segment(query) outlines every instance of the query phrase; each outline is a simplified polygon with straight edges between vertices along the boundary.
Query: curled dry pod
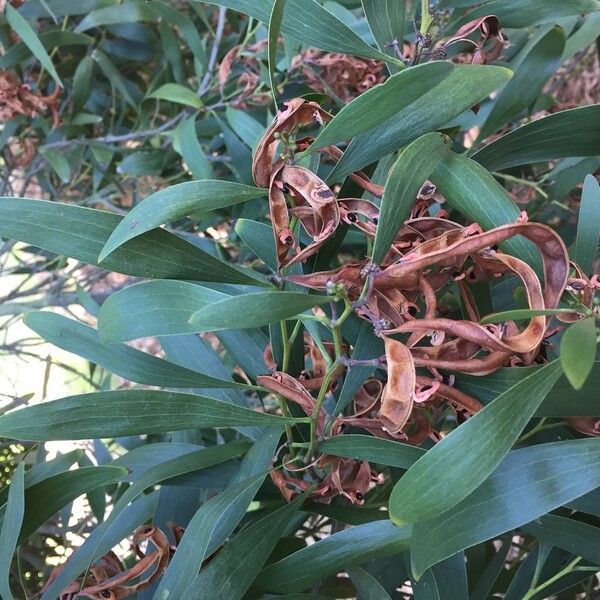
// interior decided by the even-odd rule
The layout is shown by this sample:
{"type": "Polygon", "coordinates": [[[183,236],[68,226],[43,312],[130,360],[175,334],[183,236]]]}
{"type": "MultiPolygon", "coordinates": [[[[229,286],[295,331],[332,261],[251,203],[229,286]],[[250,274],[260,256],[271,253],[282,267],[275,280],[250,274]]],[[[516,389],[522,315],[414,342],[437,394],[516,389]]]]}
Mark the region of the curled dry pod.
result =
{"type": "Polygon", "coordinates": [[[100,581],[81,590],[78,596],[101,600],[121,600],[151,586],[164,573],[169,560],[169,543],[166,536],[160,529],[149,526],[142,526],[133,535],[133,546],[137,554],[142,557],[134,566],[116,575],[105,581],[100,581]],[[140,549],[140,543],[147,540],[154,545],[155,551],[144,554],[140,549]],[[141,576],[152,567],[152,572],[144,579],[133,585],[125,585],[131,581],[141,576]]]}
{"type": "Polygon", "coordinates": [[[260,187],[269,187],[274,169],[275,157],[279,140],[275,138],[276,133],[287,133],[296,131],[302,127],[331,120],[331,116],[316,103],[307,101],[301,98],[297,98],[284,103],[284,108],[279,111],[270,127],[266,130],[257,147],[253,159],[252,171],[255,183],[260,187]]]}
{"type": "MultiPolygon", "coordinates": [[[[304,386],[297,380],[289,374],[282,372],[275,372],[271,375],[257,376],[257,383],[269,391],[279,394],[286,399],[299,405],[307,416],[312,416],[315,406],[315,400],[304,386]]],[[[324,429],[326,414],[322,409],[317,419],[317,432],[320,436],[324,429]]]]}
{"type": "MultiPolygon", "coordinates": [[[[282,261],[282,266],[304,261],[313,254],[335,233],[340,221],[340,214],[338,204],[333,193],[326,183],[313,173],[304,167],[284,165],[280,172],[281,186],[288,191],[293,200],[294,205],[289,211],[292,215],[296,216],[307,233],[314,240],[308,246],[282,261]]],[[[280,235],[276,235],[276,240],[280,240],[280,235]]],[[[276,185],[280,184],[276,180],[276,185]]],[[[280,253],[278,248],[278,257],[280,253]]]]}
{"type": "Polygon", "coordinates": [[[398,432],[404,427],[410,416],[413,408],[416,379],[415,367],[410,350],[402,343],[386,336],[384,340],[388,374],[388,380],[383,392],[381,407],[379,414],[379,419],[388,431],[393,434],[398,432]]]}

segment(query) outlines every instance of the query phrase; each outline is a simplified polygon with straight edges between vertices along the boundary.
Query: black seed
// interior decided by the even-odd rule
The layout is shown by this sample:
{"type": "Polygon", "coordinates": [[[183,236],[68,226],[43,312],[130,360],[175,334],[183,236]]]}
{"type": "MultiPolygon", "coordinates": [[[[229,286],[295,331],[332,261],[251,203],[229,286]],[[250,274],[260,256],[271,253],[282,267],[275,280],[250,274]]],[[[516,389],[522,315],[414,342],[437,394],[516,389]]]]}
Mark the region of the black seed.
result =
{"type": "Polygon", "coordinates": [[[358,501],[363,500],[363,494],[359,492],[356,492],[355,496],[358,501]]]}
{"type": "Polygon", "coordinates": [[[412,306],[408,307],[407,311],[411,316],[415,316],[417,314],[418,310],[415,306],[412,306]]]}
{"type": "Polygon", "coordinates": [[[349,221],[353,222],[353,223],[357,221],[358,220],[356,214],[352,213],[348,213],[347,217],[349,221]]]}
{"type": "Polygon", "coordinates": [[[377,225],[378,223],[378,219],[379,218],[375,217],[372,219],[373,223],[377,225]]]}
{"type": "Polygon", "coordinates": [[[283,193],[285,194],[289,194],[289,189],[287,185],[283,184],[281,188],[280,188],[283,193]]]}
{"type": "Polygon", "coordinates": [[[318,196],[321,198],[325,199],[333,197],[333,195],[331,191],[327,189],[328,190],[324,190],[317,192],[317,196],[318,196]]]}

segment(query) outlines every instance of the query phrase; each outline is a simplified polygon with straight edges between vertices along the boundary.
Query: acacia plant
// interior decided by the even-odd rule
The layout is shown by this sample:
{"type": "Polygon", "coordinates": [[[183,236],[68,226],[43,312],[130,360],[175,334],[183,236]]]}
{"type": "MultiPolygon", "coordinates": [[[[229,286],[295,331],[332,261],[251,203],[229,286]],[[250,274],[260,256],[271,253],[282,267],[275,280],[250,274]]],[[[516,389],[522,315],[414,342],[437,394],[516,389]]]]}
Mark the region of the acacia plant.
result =
{"type": "Polygon", "coordinates": [[[217,0],[201,3],[83,1],[70,10],[61,0],[6,4],[2,29],[0,94],[6,187],[35,180],[48,199],[0,198],[0,230],[6,253],[39,272],[60,272],[64,295],[74,281],[78,290],[65,311],[21,309],[26,325],[44,340],[91,362],[94,391],[19,408],[0,415],[0,435],[30,451],[1,493],[0,596],[11,599],[35,569],[45,575],[41,600],[81,598],[228,599],[308,598],[525,599],[593,597],[600,560],[600,416],[596,354],[600,187],[593,173],[600,161],[600,105],[565,106],[550,80],[566,61],[583,61],[599,32],[597,0],[406,3],[395,0],[217,0]],[[91,510],[80,529],[85,539],[59,567],[23,565],[22,548],[48,520],[59,525],[54,537],[68,546],[69,503],[85,493],[91,510]],[[48,461],[35,449],[55,440],[89,440],[79,449],[48,461]],[[99,299],[81,273],[118,274],[118,285],[99,299]],[[139,202],[116,201],[144,176],[158,189],[139,202]],[[115,547],[132,535],[131,553],[115,547]]]}

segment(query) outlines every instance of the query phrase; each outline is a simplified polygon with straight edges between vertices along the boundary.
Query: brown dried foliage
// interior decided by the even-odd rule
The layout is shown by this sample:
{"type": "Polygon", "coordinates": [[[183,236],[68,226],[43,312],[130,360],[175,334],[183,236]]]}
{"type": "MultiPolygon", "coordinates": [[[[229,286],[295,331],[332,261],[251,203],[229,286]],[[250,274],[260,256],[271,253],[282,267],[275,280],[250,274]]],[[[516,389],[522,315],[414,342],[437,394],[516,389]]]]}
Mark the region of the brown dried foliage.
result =
{"type": "MultiPolygon", "coordinates": [[[[325,367],[313,342],[305,340],[305,352],[314,369],[297,377],[278,371],[269,348],[265,356],[273,374],[257,378],[260,385],[302,408],[304,413],[317,419],[317,436],[340,435],[345,427],[363,429],[378,437],[418,444],[429,438],[437,442],[443,434],[433,426],[449,407],[462,420],[480,410],[481,402],[453,387],[453,373],[488,374],[500,368],[545,363],[545,339],[557,331],[548,329],[549,317],[535,316],[521,329],[513,322],[483,326],[471,286],[505,277],[518,277],[531,310],[556,308],[566,288],[578,295],[583,305],[591,307],[598,284],[570,263],[563,240],[548,226],[528,221],[525,212],[514,222],[484,232],[477,223],[465,226],[449,220],[442,209],[435,218],[427,215],[432,202],[443,201],[430,181],[425,183],[415,200],[413,211],[398,233],[381,265],[373,265],[366,260],[345,263],[333,271],[284,276],[285,281],[326,293],[334,286],[343,286],[357,316],[372,323],[375,332],[384,338],[385,356],[369,363],[387,370],[386,382],[374,377],[367,380],[353,399],[352,413],[331,418],[323,409],[315,415],[316,401],[311,392],[320,388],[325,367]],[[527,263],[500,250],[498,246],[518,236],[526,238],[537,248],[543,268],[543,278],[527,263]],[[448,318],[450,309],[440,298],[449,284],[457,284],[465,315],[463,319],[448,318]],[[416,368],[427,368],[431,376],[418,375],[416,368]],[[451,373],[444,378],[438,370],[451,373]]],[[[379,206],[360,198],[336,198],[332,190],[315,174],[294,164],[294,153],[309,146],[313,137],[298,138],[302,129],[318,127],[330,118],[316,103],[297,98],[286,103],[257,147],[253,168],[256,184],[269,189],[269,202],[279,268],[304,261],[317,252],[343,221],[374,239],[379,219],[379,206]],[[302,248],[292,221],[298,222],[312,240],[302,248]]],[[[366,463],[322,455],[306,467],[296,470],[285,456],[281,465],[272,471],[272,479],[287,500],[313,486],[312,497],[324,502],[339,494],[359,505],[365,492],[380,479],[366,463]]],[[[504,41],[495,18],[487,17],[464,27],[450,42],[479,29],[483,43],[493,37],[499,46],[504,41]]],[[[382,187],[374,185],[364,173],[358,172],[351,177],[362,188],[381,197],[382,187]]],[[[595,435],[597,423],[572,421],[577,430],[595,435]]],[[[331,146],[320,151],[338,161],[343,151],[331,146]]],[[[331,379],[328,392],[334,388],[346,367],[342,364],[331,379]]],[[[565,321],[579,316],[565,313],[565,321]]]]}

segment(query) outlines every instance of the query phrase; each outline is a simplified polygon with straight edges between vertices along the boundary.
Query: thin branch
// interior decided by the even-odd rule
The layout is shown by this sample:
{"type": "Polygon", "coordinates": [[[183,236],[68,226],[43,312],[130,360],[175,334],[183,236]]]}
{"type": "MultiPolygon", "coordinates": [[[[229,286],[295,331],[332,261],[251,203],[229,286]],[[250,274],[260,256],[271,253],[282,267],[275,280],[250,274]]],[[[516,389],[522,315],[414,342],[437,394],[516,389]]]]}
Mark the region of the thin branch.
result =
{"type": "Polygon", "coordinates": [[[226,11],[226,7],[222,7],[219,9],[218,22],[214,39],[209,59],[208,68],[198,88],[197,94],[200,98],[205,94],[209,87],[212,76],[215,69],[218,55],[218,51],[222,38],[224,30],[226,11]]]}

